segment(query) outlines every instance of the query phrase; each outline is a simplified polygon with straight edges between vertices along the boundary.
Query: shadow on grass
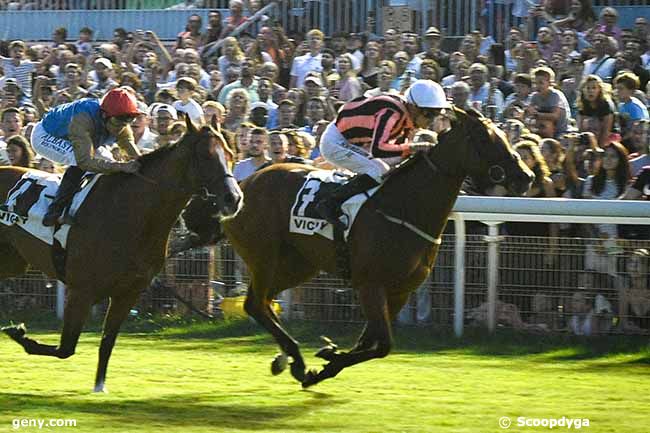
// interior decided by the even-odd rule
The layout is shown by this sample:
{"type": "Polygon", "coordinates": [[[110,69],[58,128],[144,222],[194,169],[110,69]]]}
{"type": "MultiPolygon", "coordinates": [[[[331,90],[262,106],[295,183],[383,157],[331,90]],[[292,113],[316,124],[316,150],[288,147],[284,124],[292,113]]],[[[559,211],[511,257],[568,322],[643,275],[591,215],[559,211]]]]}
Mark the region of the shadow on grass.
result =
{"type": "Polygon", "coordinates": [[[57,418],[84,418],[82,414],[88,415],[94,422],[102,424],[108,421],[112,427],[128,426],[132,428],[135,425],[146,426],[154,422],[159,425],[176,427],[205,425],[208,432],[211,426],[215,428],[232,428],[255,431],[269,428],[291,430],[296,428],[291,421],[324,404],[329,406],[346,404],[348,400],[335,398],[329,394],[304,392],[302,399],[284,404],[281,398],[260,400],[260,405],[251,404],[230,396],[221,397],[214,394],[171,394],[156,398],[132,400],[107,401],[101,394],[96,397],[81,394],[60,396],[46,396],[4,392],[0,392],[0,399],[3,403],[3,413],[8,415],[19,414],[26,417],[26,407],[29,412],[55,414],[57,418]]]}

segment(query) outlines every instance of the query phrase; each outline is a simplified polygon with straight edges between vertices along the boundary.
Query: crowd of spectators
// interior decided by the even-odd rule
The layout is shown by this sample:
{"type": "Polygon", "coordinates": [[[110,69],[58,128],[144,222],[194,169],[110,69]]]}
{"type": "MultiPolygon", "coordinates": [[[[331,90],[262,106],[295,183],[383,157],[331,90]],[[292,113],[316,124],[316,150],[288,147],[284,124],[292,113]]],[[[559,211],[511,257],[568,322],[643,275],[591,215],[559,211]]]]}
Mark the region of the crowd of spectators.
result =
{"type": "MultiPolygon", "coordinates": [[[[520,25],[510,28],[503,43],[476,30],[462,37],[456,49],[442,49],[454,46],[436,26],[407,32],[371,27],[361,34],[336,33],[327,38],[318,28],[289,36],[273,17],[257,13],[266,2],[231,0],[227,19],[217,10],[209,11],[207,24],[199,14],[191,14],[174,42],[162,42],[152,30],[115,28],[111,41],[95,41],[89,27],[72,36],[65,28],[54,29],[51,42],[9,41],[0,42],[0,109],[0,165],[16,165],[56,171],[62,168],[33,154],[29,142],[32,127],[50,107],[85,97],[99,98],[109,89],[124,85],[136,90],[144,112],[133,125],[138,146],[145,152],[176,142],[186,128],[178,113],[186,113],[195,123],[215,120],[221,124],[229,144],[235,175],[240,181],[261,167],[284,161],[295,161],[327,167],[318,150],[319,137],[344,103],[361,96],[403,93],[416,78],[439,81],[456,107],[478,110],[502,128],[521,157],[537,176],[528,196],[612,199],[647,199],[650,188],[650,121],[647,110],[650,99],[650,25],[645,17],[638,17],[631,28],[620,28],[616,8],[606,7],[596,17],[587,0],[574,0],[570,9],[559,13],[550,7],[531,8],[520,25]]],[[[548,236],[571,234],[571,226],[512,223],[505,229],[511,234],[548,236]]],[[[648,240],[648,230],[602,225],[593,227],[590,236],[611,239],[623,236],[648,240]]],[[[498,187],[468,188],[469,193],[501,196],[505,192],[498,187]]],[[[178,7],[192,9],[194,3],[188,0],[178,7]]]]}

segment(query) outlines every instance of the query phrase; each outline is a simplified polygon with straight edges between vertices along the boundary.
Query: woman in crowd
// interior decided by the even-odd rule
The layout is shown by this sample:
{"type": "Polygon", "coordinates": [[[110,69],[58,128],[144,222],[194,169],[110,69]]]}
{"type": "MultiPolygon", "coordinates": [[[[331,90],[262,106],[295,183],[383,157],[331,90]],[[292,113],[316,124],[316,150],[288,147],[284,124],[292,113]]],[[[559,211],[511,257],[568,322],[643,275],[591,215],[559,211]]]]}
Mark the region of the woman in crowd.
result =
{"type": "Polygon", "coordinates": [[[7,140],[7,147],[6,149],[9,159],[11,165],[20,167],[31,168],[34,158],[34,154],[27,139],[20,135],[14,135],[7,140]]]}
{"type": "Polygon", "coordinates": [[[582,82],[580,86],[580,93],[577,100],[578,111],[577,124],[580,131],[592,132],[596,135],[599,146],[604,147],[608,144],[610,134],[612,129],[614,118],[615,108],[605,84],[600,77],[593,75],[588,75],[582,82]]]}
{"type": "Polygon", "coordinates": [[[381,47],[379,43],[375,41],[370,41],[366,44],[362,66],[359,76],[363,81],[366,87],[370,89],[377,87],[379,79],[378,79],[380,71],[380,64],[382,59],[381,54],[381,47]]]}
{"type": "Polygon", "coordinates": [[[547,138],[542,140],[540,146],[541,154],[546,162],[550,173],[549,176],[553,184],[556,196],[561,196],[566,188],[565,175],[564,176],[563,164],[565,156],[563,147],[558,140],[547,138]]]}
{"type": "Polygon", "coordinates": [[[338,72],[342,79],[335,85],[332,94],[341,101],[347,102],[362,95],[362,88],[361,83],[357,76],[356,72],[353,68],[353,61],[351,55],[346,53],[338,57],[337,64],[338,72]]]}
{"type": "Polygon", "coordinates": [[[244,55],[236,38],[232,37],[227,37],[224,41],[222,48],[223,55],[218,58],[219,69],[223,77],[225,77],[227,72],[228,66],[233,65],[239,66],[243,59],[244,55]]]}
{"type": "Polygon", "coordinates": [[[227,113],[224,120],[224,129],[235,133],[240,124],[246,122],[248,118],[250,102],[248,92],[244,89],[233,89],[228,95],[226,103],[227,113]]]}

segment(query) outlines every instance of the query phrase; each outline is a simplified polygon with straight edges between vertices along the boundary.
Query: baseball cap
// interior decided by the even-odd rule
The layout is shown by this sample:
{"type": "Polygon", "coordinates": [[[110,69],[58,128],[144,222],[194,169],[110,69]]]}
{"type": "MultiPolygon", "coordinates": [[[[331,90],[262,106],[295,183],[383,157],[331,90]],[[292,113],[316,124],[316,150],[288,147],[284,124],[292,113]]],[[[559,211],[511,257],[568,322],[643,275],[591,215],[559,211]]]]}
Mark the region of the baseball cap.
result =
{"type": "Polygon", "coordinates": [[[440,31],[437,27],[431,26],[426,31],[425,36],[439,36],[441,35],[440,31]]]}
{"type": "Polygon", "coordinates": [[[105,68],[109,69],[113,69],[113,65],[111,61],[109,59],[102,57],[98,58],[94,61],[94,64],[100,64],[104,66],[105,68]]]}
{"type": "Polygon", "coordinates": [[[315,75],[309,75],[304,79],[305,84],[310,81],[314,83],[319,86],[323,86],[323,84],[321,78],[315,75]]]}
{"type": "Polygon", "coordinates": [[[257,101],[259,102],[252,103],[251,106],[251,111],[258,108],[263,108],[267,111],[269,111],[268,106],[265,102],[257,101]]]}

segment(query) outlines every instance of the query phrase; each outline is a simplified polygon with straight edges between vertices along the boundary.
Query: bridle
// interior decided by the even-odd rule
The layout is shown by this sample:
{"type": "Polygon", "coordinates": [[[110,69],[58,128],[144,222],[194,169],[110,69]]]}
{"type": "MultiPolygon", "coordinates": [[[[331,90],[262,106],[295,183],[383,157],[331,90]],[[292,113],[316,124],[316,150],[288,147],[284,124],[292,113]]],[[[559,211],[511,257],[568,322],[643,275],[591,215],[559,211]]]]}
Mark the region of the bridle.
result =
{"type": "MultiPolygon", "coordinates": [[[[506,170],[502,167],[506,164],[517,160],[519,154],[508,154],[504,158],[490,163],[488,170],[488,177],[491,182],[497,185],[500,185],[506,182],[507,177],[506,170]]],[[[459,174],[455,174],[440,168],[432,159],[428,152],[422,152],[422,157],[430,169],[435,173],[439,173],[447,177],[452,177],[456,178],[461,176],[459,174]]],[[[476,140],[470,132],[471,128],[465,128],[465,139],[470,143],[476,140]]],[[[476,150],[478,157],[481,161],[489,161],[489,159],[484,157],[481,145],[476,150]]],[[[490,126],[480,119],[476,119],[488,130],[488,135],[490,135],[490,126]]],[[[500,139],[498,136],[494,135],[493,139],[500,139]]]]}
{"type": "Polygon", "coordinates": [[[222,181],[228,178],[235,178],[227,168],[223,173],[204,176],[199,159],[195,145],[193,149],[192,166],[190,170],[198,174],[201,179],[208,178],[195,189],[189,189],[171,182],[162,182],[151,178],[139,172],[134,173],[135,176],[150,184],[169,189],[174,190],[180,193],[190,195],[191,199],[198,199],[204,201],[211,201],[214,205],[219,197],[215,194],[210,192],[208,185],[222,181]]]}

